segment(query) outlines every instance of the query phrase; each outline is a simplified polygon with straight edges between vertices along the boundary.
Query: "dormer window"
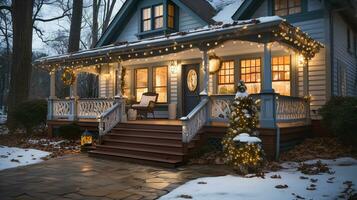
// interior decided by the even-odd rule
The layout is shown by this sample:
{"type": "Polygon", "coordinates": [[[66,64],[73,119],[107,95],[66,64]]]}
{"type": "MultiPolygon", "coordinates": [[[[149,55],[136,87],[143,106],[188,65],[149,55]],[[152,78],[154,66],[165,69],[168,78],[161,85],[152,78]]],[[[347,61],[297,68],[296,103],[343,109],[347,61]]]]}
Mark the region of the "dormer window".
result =
{"type": "Polygon", "coordinates": [[[302,5],[301,1],[303,0],[275,0],[275,5],[274,7],[275,15],[281,16],[285,16],[294,14],[301,13],[302,11],[302,5]]]}
{"type": "Polygon", "coordinates": [[[178,11],[178,8],[171,2],[167,2],[165,0],[163,4],[158,4],[147,7],[141,9],[141,33],[138,34],[138,37],[142,38],[156,35],[165,33],[169,33],[175,31],[177,26],[176,20],[178,11]]]}

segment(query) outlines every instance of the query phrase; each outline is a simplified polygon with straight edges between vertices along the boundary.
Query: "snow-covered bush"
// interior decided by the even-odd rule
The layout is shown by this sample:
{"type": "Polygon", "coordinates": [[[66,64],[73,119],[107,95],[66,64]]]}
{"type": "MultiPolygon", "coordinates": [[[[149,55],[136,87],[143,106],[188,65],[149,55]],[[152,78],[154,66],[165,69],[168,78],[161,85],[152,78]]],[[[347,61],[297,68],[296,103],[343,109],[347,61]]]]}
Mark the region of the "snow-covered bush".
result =
{"type": "Polygon", "coordinates": [[[322,121],[324,126],[326,126],[332,133],[338,137],[344,142],[348,144],[357,144],[357,98],[353,97],[334,97],[324,105],[319,111],[319,112],[323,119],[322,121]]]}

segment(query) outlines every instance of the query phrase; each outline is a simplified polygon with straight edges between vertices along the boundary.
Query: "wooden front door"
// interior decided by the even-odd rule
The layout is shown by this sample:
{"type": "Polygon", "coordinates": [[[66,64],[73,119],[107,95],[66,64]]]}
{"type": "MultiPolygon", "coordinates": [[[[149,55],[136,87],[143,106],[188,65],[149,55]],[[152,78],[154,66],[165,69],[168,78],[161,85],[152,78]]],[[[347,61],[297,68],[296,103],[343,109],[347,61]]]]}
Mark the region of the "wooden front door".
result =
{"type": "Polygon", "coordinates": [[[188,65],[183,65],[182,77],[183,77],[182,81],[183,95],[182,94],[183,101],[182,99],[183,105],[183,116],[186,116],[191,111],[192,111],[199,102],[200,101],[199,94],[200,89],[199,88],[199,64],[192,64],[188,65]]]}

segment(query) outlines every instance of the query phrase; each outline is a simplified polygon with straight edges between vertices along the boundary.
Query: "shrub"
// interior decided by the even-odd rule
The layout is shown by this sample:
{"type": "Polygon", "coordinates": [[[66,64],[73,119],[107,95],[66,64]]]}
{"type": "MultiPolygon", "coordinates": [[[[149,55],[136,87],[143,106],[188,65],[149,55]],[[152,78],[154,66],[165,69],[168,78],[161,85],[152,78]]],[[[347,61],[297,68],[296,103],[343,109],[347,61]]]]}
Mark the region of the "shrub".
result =
{"type": "Polygon", "coordinates": [[[357,98],[353,97],[333,97],[330,101],[319,110],[319,112],[322,117],[322,124],[328,128],[335,135],[341,139],[344,143],[349,144],[357,144],[357,98]]]}
{"type": "Polygon", "coordinates": [[[64,125],[60,126],[58,130],[59,132],[59,136],[65,139],[70,140],[75,140],[80,139],[82,133],[80,128],[81,127],[76,124],[72,123],[74,124],[64,125]]]}
{"type": "Polygon", "coordinates": [[[29,100],[31,101],[26,101],[20,104],[14,111],[14,120],[16,124],[15,127],[18,128],[21,126],[25,128],[27,133],[32,133],[32,129],[37,126],[44,124],[45,124],[47,115],[47,101],[45,100],[29,100]]]}

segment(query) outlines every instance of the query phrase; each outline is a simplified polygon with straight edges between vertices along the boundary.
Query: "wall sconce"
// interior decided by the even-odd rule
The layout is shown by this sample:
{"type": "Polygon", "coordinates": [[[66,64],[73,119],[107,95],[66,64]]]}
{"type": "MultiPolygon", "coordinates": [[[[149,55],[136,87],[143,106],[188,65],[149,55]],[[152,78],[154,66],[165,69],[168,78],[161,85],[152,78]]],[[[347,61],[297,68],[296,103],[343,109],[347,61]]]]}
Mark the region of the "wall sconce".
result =
{"type": "Polygon", "coordinates": [[[209,56],[209,73],[212,74],[216,73],[221,67],[221,62],[222,64],[221,58],[216,55],[217,54],[214,54],[214,53],[209,56]]]}
{"type": "Polygon", "coordinates": [[[178,61],[170,61],[169,67],[170,65],[170,70],[171,74],[177,74],[178,72],[178,67],[179,69],[177,62],[178,61]]]}
{"type": "Polygon", "coordinates": [[[300,54],[298,56],[298,65],[299,67],[303,67],[306,63],[306,60],[304,56],[300,54]]]}

